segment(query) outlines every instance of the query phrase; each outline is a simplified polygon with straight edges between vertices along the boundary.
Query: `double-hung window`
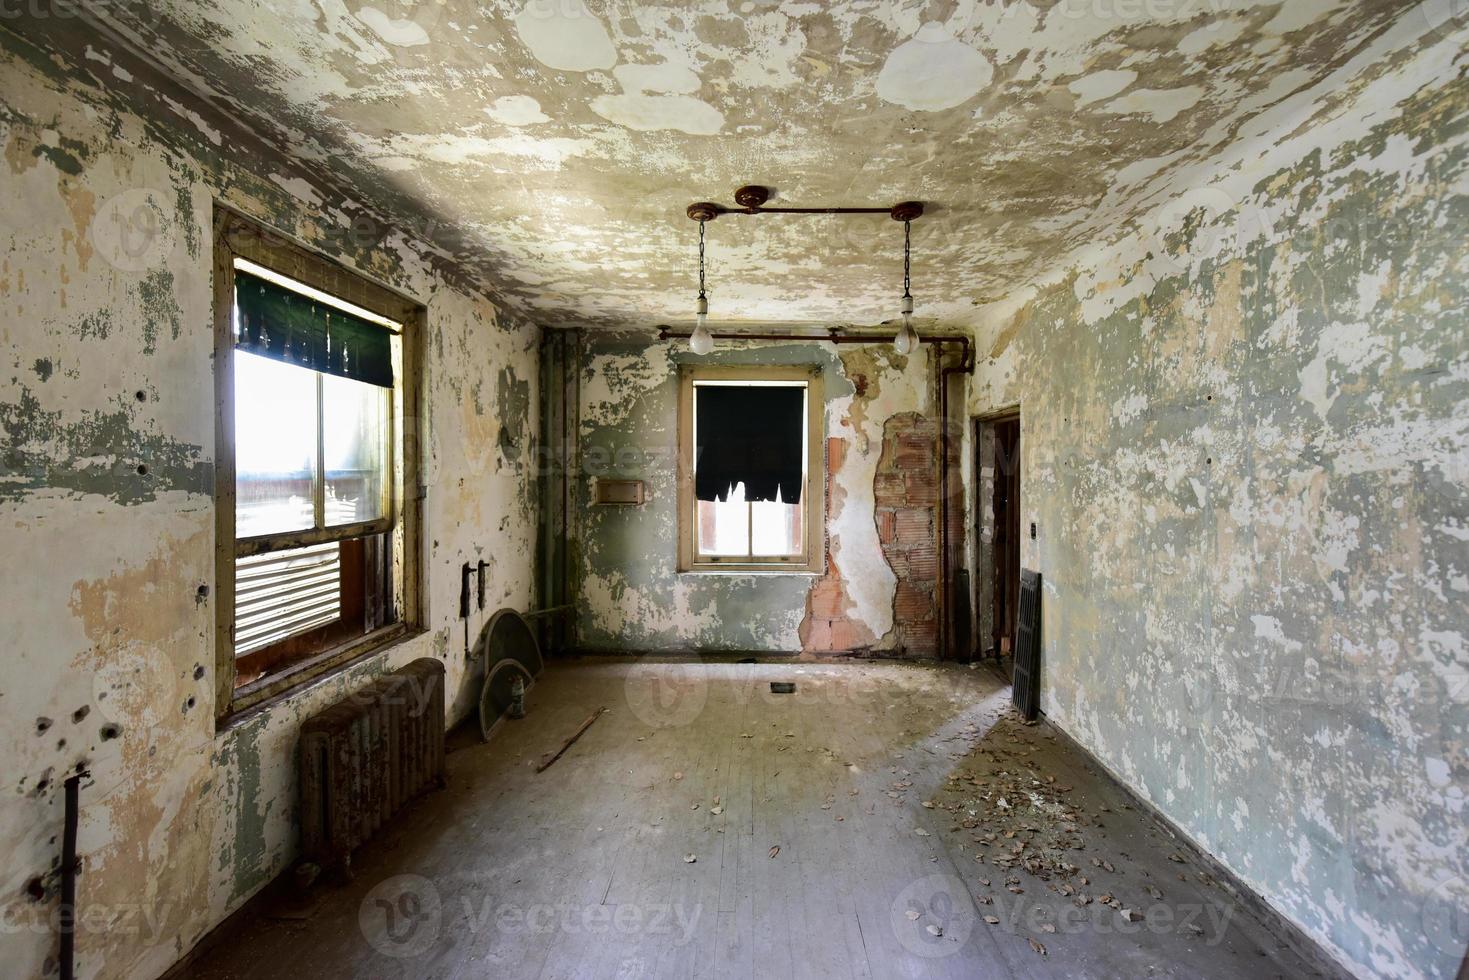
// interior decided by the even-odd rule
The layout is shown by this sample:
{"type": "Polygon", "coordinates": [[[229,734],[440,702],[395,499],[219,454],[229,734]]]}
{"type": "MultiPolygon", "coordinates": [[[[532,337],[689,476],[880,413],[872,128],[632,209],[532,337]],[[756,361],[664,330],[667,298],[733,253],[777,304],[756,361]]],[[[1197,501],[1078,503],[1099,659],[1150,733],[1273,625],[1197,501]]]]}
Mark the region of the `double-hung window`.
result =
{"type": "Polygon", "coordinates": [[[283,271],[305,272],[322,285],[372,298],[386,292],[292,246],[252,243],[249,258],[228,248],[215,267],[225,279],[216,295],[226,306],[217,347],[220,401],[220,466],[221,592],[221,692],[236,709],[330,668],[403,631],[406,578],[414,563],[404,551],[413,540],[404,533],[405,420],[405,333],[412,310],[391,295],[374,304],[399,320],[283,271]]]}
{"type": "Polygon", "coordinates": [[[824,563],[822,436],[823,409],[820,372],[806,367],[734,367],[690,366],[683,368],[680,384],[679,564],[682,571],[717,570],[820,571],[824,563]]]}

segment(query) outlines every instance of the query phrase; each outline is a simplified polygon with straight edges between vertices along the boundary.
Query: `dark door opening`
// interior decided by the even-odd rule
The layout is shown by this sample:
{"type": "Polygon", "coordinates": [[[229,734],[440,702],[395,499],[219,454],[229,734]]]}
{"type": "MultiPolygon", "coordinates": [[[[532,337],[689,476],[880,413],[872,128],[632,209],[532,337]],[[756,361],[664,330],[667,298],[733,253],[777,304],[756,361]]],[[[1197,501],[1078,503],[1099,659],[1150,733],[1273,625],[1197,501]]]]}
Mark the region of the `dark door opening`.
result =
{"type": "Polygon", "coordinates": [[[985,657],[1001,660],[1014,657],[1019,606],[1022,529],[1020,502],[1020,418],[1015,414],[978,421],[976,435],[979,499],[975,512],[978,522],[975,539],[979,543],[976,605],[979,615],[979,643],[985,657]]]}

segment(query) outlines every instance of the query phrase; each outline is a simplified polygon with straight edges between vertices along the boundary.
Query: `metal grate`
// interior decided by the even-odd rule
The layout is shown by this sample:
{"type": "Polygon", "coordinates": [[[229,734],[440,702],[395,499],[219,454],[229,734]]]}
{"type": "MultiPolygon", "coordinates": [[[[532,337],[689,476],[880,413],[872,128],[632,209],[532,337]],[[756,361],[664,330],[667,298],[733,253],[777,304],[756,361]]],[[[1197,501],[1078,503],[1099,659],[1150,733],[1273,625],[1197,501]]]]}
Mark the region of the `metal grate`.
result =
{"type": "Polygon", "coordinates": [[[284,639],[333,622],[340,617],[341,568],[339,542],[302,547],[236,559],[235,592],[235,655],[239,657],[284,639]]]}
{"type": "Polygon", "coordinates": [[[1040,626],[1041,578],[1039,571],[1022,570],[1021,575],[1012,684],[1012,695],[1015,706],[1026,720],[1035,720],[1039,709],[1040,626]]]}

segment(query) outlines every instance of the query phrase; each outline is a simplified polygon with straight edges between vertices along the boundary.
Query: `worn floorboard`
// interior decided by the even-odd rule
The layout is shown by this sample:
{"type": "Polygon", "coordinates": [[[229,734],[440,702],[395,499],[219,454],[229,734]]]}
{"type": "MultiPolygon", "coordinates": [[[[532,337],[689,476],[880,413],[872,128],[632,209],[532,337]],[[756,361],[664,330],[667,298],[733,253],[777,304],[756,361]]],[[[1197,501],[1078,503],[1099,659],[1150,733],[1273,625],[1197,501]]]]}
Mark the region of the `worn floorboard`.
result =
{"type": "Polygon", "coordinates": [[[899,664],[702,663],[608,658],[553,664],[531,693],[529,718],[503,726],[490,745],[460,737],[449,757],[450,786],[418,804],[357,855],[353,882],[326,886],[316,914],[302,921],[274,920],[268,896],[236,915],[185,974],[211,980],[293,977],[532,978],[805,978],[811,980],[1007,977],[1297,977],[1312,971],[1232,902],[1225,891],[1170,847],[1167,836],[1043,725],[1025,727],[1008,711],[1007,690],[992,672],[961,667],[899,664]],[[611,707],[546,773],[533,767],[596,707],[611,707]],[[796,681],[796,694],[771,694],[771,680],[796,681]]]}

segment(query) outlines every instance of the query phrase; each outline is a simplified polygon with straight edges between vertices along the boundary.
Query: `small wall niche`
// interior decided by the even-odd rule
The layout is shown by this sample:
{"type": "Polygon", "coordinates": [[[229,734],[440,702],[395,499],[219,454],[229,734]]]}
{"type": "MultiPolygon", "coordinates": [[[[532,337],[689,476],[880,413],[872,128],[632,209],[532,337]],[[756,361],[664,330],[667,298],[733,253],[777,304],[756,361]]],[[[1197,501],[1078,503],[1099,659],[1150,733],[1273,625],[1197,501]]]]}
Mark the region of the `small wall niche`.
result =
{"type": "Polygon", "coordinates": [[[641,506],[645,501],[645,483],[640,480],[599,479],[595,483],[592,504],[600,506],[641,506]]]}

